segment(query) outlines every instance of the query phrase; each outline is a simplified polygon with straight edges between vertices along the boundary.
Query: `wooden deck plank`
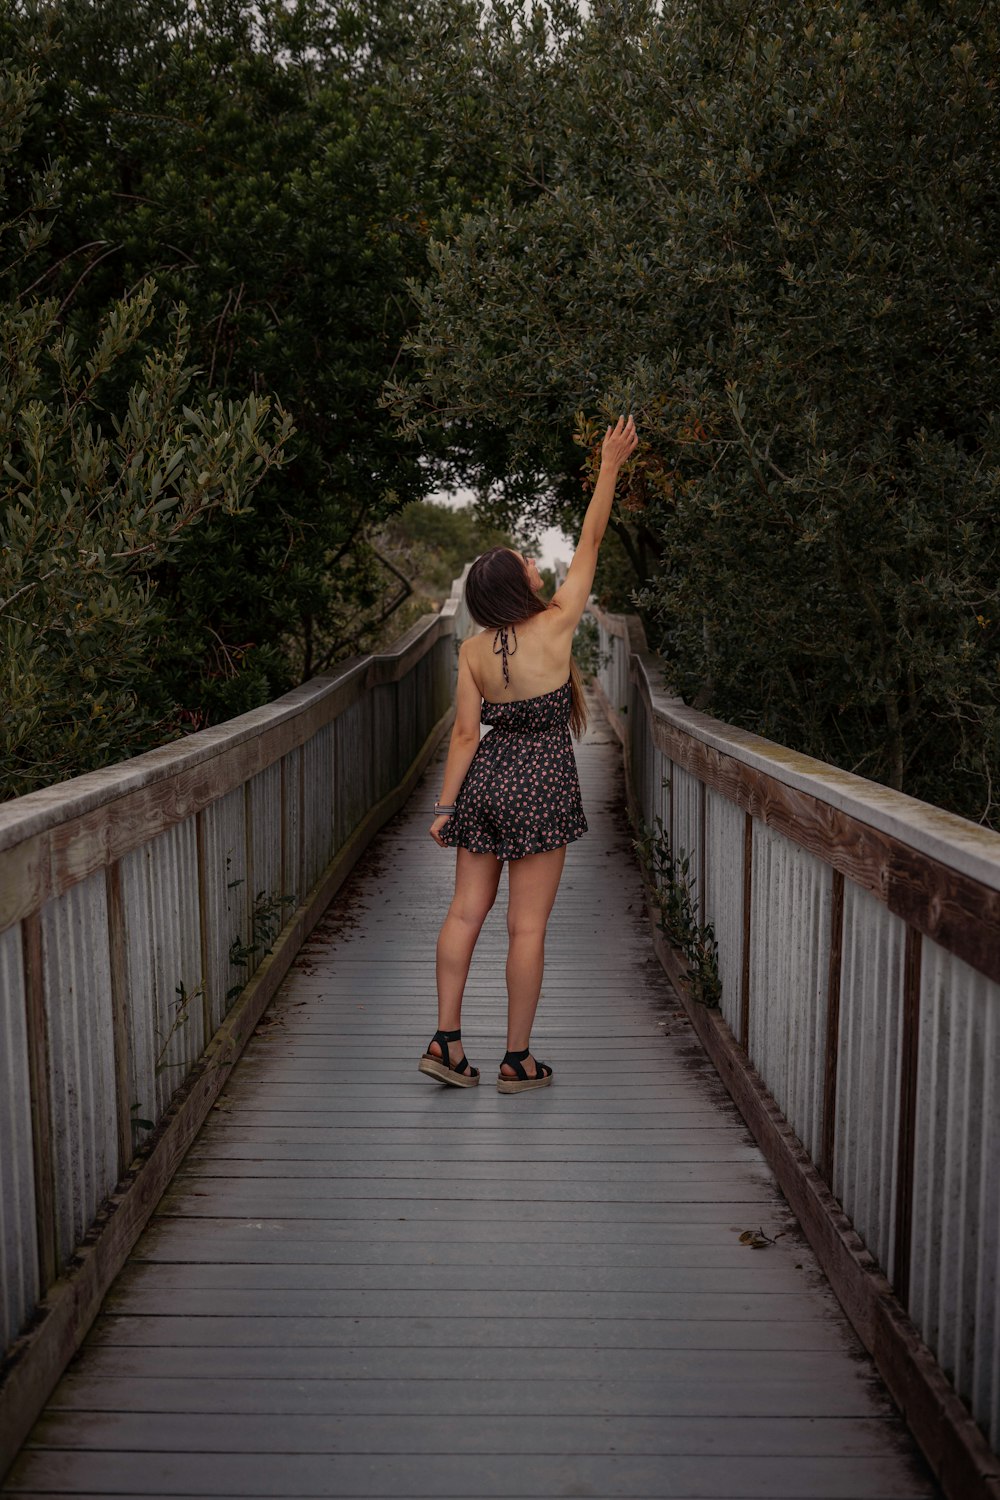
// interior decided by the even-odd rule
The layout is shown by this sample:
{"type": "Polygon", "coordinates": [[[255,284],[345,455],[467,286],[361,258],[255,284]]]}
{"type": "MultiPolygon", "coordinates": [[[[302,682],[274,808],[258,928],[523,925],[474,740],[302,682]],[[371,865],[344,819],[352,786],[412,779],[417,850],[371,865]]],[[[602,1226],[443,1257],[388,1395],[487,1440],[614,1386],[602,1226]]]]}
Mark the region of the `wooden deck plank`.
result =
{"type": "Polygon", "coordinates": [[[575,1348],[494,1344],[491,1348],[456,1344],[438,1347],[421,1344],[387,1346],[173,1345],[160,1343],[152,1360],[149,1347],[111,1342],[104,1329],[87,1348],[86,1357],[71,1368],[54,1394],[52,1407],[58,1406],[67,1381],[74,1390],[115,1377],[131,1381],[171,1377],[185,1381],[216,1380],[242,1386],[243,1381],[300,1382],[305,1395],[316,1381],[367,1389],[372,1381],[403,1380],[417,1391],[424,1381],[451,1381],[455,1387],[492,1381],[533,1382],[553,1388],[552,1401],[567,1384],[580,1381],[636,1383],[652,1394],[678,1381],[686,1385],[692,1400],[712,1401],[712,1391],[729,1379],[753,1388],[757,1377],[776,1383],[825,1378],[832,1395],[861,1382],[873,1397],[872,1415],[882,1414],[887,1397],[879,1379],[863,1364],[841,1371],[837,1383],[829,1382],[830,1353],[838,1348],[836,1328],[814,1323],[808,1326],[781,1324],[765,1344],[762,1330],[755,1330],[755,1345],[742,1348],[682,1345],[673,1326],[671,1344],[649,1349],[602,1349],[599,1366],[581,1360],[575,1348]]]}
{"type": "MultiPolygon", "coordinates": [[[[226,1265],[231,1284],[247,1285],[245,1272],[251,1267],[284,1266],[290,1273],[312,1267],[368,1269],[374,1276],[382,1267],[403,1268],[430,1265],[458,1270],[463,1274],[476,1267],[498,1287],[519,1271],[566,1272],[566,1287],[579,1269],[608,1270],[607,1247],[597,1244],[540,1244],[518,1241],[517,1266],[511,1266],[511,1242],[415,1240],[374,1243],[367,1239],[344,1242],[247,1240],[216,1230],[210,1238],[199,1240],[189,1232],[172,1245],[169,1241],[146,1246],[132,1264],[190,1267],[186,1285],[201,1283],[200,1268],[226,1265]]],[[[701,1242],[690,1240],[643,1247],[620,1245],[615,1254],[616,1270],[662,1271],[665,1280],[672,1281],[676,1271],[694,1269],[715,1276],[719,1269],[745,1268],[749,1257],[743,1245],[720,1246],[707,1240],[701,1242]]]]}
{"type": "MultiPolygon", "coordinates": [[[[237,1284],[241,1293],[255,1291],[331,1292],[446,1289],[462,1292],[588,1293],[650,1295],[648,1267],[594,1266],[574,1268],[559,1262],[546,1267],[490,1263],[485,1266],[457,1266],[452,1263],[306,1265],[217,1263],[192,1262],[185,1264],[136,1264],[127,1268],[109,1295],[106,1311],[152,1311],[141,1299],[178,1292],[231,1291],[237,1284]]],[[[787,1292],[791,1286],[801,1294],[801,1281],[792,1268],[756,1263],[747,1256],[741,1264],[727,1266],[727,1290],[742,1294],[787,1292]]],[[[718,1267],[690,1266],[663,1270],[663,1286],[669,1294],[714,1294],[719,1284],[718,1267]]]]}
{"type": "MultiPolygon", "coordinates": [[[[542,1455],[612,1454],[622,1451],[637,1455],[675,1456],[708,1455],[841,1456],[884,1453],[888,1441],[898,1438],[902,1423],[885,1419],[829,1416],[817,1412],[805,1417],[737,1417],[721,1413],[710,1416],[638,1415],[630,1411],[537,1414],[523,1395],[510,1416],[479,1412],[486,1421],[462,1425],[446,1409],[429,1422],[425,1413],[399,1413],[386,1397],[375,1414],[203,1413],[190,1404],[185,1414],[185,1436],[189,1452],[209,1454],[405,1454],[410,1455],[519,1453],[542,1455]]],[[[41,1448],[140,1453],[169,1450],[176,1428],[175,1413],[121,1411],[53,1412],[38,1423],[32,1442],[41,1448]]]]}
{"type": "MultiPolygon", "coordinates": [[[[257,1290],[172,1290],[162,1293],[144,1288],[123,1292],[114,1290],[107,1296],[107,1315],[197,1320],[244,1319],[249,1323],[292,1320],[310,1317],[321,1323],[339,1324],[361,1318],[390,1322],[431,1316],[431,1303],[440,1304],[440,1297],[430,1298],[426,1289],[360,1291],[344,1289],[337,1291],[271,1289],[265,1303],[257,1290]]],[[[815,1292],[801,1294],[715,1291],[708,1293],[522,1291],[517,1295],[517,1317],[538,1325],[539,1336],[554,1338],[563,1319],[597,1326],[641,1319],[651,1324],[674,1320],[721,1321],[804,1321],[814,1307],[815,1292]]],[[[491,1289],[471,1291],[454,1290],[449,1296],[449,1318],[457,1334],[467,1320],[509,1317],[512,1301],[507,1292],[491,1289]]]]}
{"type": "MultiPolygon", "coordinates": [[[[372,1311],[334,1316],[181,1316],[137,1314],[104,1314],[96,1339],[130,1345],[207,1347],[338,1348],[354,1348],[362,1335],[368,1347],[498,1348],[518,1342],[517,1318],[508,1299],[504,1316],[481,1314],[451,1320],[450,1327],[436,1321],[429,1310],[420,1315],[377,1316],[372,1311]]],[[[602,1350],[693,1348],[726,1349],[835,1347],[835,1341],[824,1342],[816,1313],[835,1314],[831,1304],[822,1309],[813,1304],[811,1317],[772,1317],[768,1308],[760,1308],[756,1317],[679,1318],[567,1316],[534,1320],[536,1344],[549,1343],[599,1356],[602,1350]]]]}
{"type": "MultiPolygon", "coordinates": [[[[316,1210],[327,1204],[340,1209],[357,1200],[373,1200],[384,1206],[394,1203],[423,1212],[441,1204],[449,1210],[460,1183],[465,1214],[481,1206],[492,1211],[485,1216],[502,1221],[510,1212],[509,1202],[496,1203],[498,1190],[494,1182],[463,1178],[458,1169],[453,1187],[432,1174],[416,1172],[411,1178],[380,1179],[348,1178],[330,1182],[302,1177],[289,1180],[268,1174],[252,1179],[185,1177],[172,1189],[171,1201],[176,1207],[192,1196],[210,1194],[213,1209],[222,1210],[230,1203],[266,1202],[274,1209],[316,1210]]],[[[541,1215],[561,1218],[569,1210],[574,1217],[581,1208],[593,1208],[595,1218],[612,1217],[620,1206],[623,1219],[642,1218],[664,1206],[682,1202],[768,1202],[766,1185],[731,1174],[705,1172],[702,1177],[658,1178],[649,1182],[639,1204],[627,1184],[617,1187],[613,1181],[596,1178],[585,1185],[528,1178],[518,1185],[518,1211],[533,1203],[541,1215]]]]}
{"type": "MultiPolygon", "coordinates": [[[[215,1217],[228,1211],[232,1217],[244,1218],[278,1210],[284,1218],[324,1216],[332,1220],[358,1220],[372,1224],[385,1220],[435,1221],[450,1225],[476,1220],[488,1221],[501,1230],[510,1215],[510,1206],[487,1199],[465,1199],[459,1204],[446,1197],[433,1201],[417,1198],[347,1200],[335,1196],[280,1198],[261,1183],[240,1193],[235,1185],[229,1193],[215,1187],[201,1196],[191,1193],[173,1192],[165,1210],[179,1216],[197,1217],[202,1210],[215,1217]]],[[[754,1223],[761,1210],[768,1207],[769,1200],[755,1183],[746,1183],[720,1202],[715,1192],[700,1194],[679,1185],[672,1197],[630,1204],[624,1213],[622,1206],[584,1197],[574,1202],[553,1202],[526,1196],[518,1198],[517,1213],[525,1223],[541,1221],[566,1225],[585,1225],[593,1237],[607,1229],[614,1231],[609,1237],[613,1244],[624,1226],[668,1222],[676,1213],[679,1205],[694,1204],[702,1221],[728,1225],[736,1216],[754,1223]]]]}
{"type": "MultiPolygon", "coordinates": [[[[241,1115],[239,1124],[246,1130],[283,1131],[303,1128],[373,1132],[390,1130],[403,1131],[451,1129],[442,1121],[454,1119],[456,1111],[430,1110],[372,1109],[369,1103],[367,1109],[329,1106],[322,1109],[297,1110],[269,1111],[249,1111],[245,1123],[241,1115]]],[[[500,1108],[489,1107],[476,1114],[478,1130],[501,1129],[507,1138],[514,1132],[556,1129],[560,1131],[592,1131],[594,1114],[573,1100],[546,1114],[540,1111],[511,1123],[500,1108]]],[[[668,1131],[667,1139],[673,1139],[673,1131],[707,1133],[713,1128],[710,1120],[701,1119],[698,1112],[678,1111],[631,1099],[616,1111],[615,1123],[618,1130],[668,1131]]],[[[721,1135],[725,1130],[725,1121],[715,1127],[721,1135]]],[[[463,1130],[470,1127],[463,1119],[463,1130]]]]}
{"type": "Polygon", "coordinates": [[[840,1392],[861,1382],[877,1402],[871,1415],[885,1415],[887,1398],[879,1380],[864,1363],[843,1372],[844,1382],[829,1384],[829,1353],[835,1346],[835,1332],[822,1331],[811,1346],[792,1347],[780,1340],[790,1329],[786,1322],[771,1346],[746,1349],[685,1349],[673,1343],[667,1362],[662,1349],[605,1349],[597,1372],[581,1362],[576,1350],[553,1345],[529,1349],[504,1343],[487,1350],[456,1344],[435,1349],[421,1346],[367,1347],[290,1347],[159,1346],[154,1365],[143,1348],[94,1340],[86,1357],[69,1369],[52,1397],[52,1410],[61,1405],[62,1391],[96,1390],[104,1380],[204,1380],[240,1384],[246,1380],[299,1381],[305,1391],[315,1382],[359,1383],[397,1380],[417,1390],[425,1380],[449,1380],[458,1395],[460,1385],[485,1382],[537,1382],[552,1389],[551,1401],[567,1383],[634,1383],[652,1396],[676,1382],[711,1388],[732,1379],[752,1390],[757,1375],[772,1382],[824,1379],[831,1387],[831,1402],[840,1392]]]}
{"type": "MultiPolygon", "coordinates": [[[[408,1496],[468,1500],[470,1493],[488,1500],[515,1500],[587,1493],[611,1500],[692,1500],[799,1500],[807,1495],[836,1500],[915,1500],[927,1494],[920,1477],[907,1475],[888,1441],[881,1454],[860,1456],[716,1455],[607,1455],[583,1450],[571,1456],[513,1454],[488,1447],[472,1455],[442,1451],[429,1455],[296,1454],[285,1451],[267,1454],[92,1451],[28,1450],[37,1486],[57,1494],[88,1492],[102,1495],[263,1497],[362,1497],[378,1500],[408,1496]]],[[[444,1450],[459,1428],[438,1422],[439,1441],[444,1450]]],[[[17,1479],[9,1493],[26,1493],[17,1479]]]]}
{"type": "MultiPolygon", "coordinates": [[[[374,1379],[324,1380],[181,1377],[69,1377],[63,1381],[49,1411],[187,1413],[294,1415],[418,1415],[422,1416],[609,1415],[710,1419],[770,1417],[779,1409],[783,1419],[857,1417],[874,1421],[871,1389],[862,1379],[831,1389],[822,1357],[758,1353],[742,1374],[720,1366],[711,1385],[704,1380],[704,1370],[660,1376],[653,1382],[638,1378],[615,1380],[533,1378],[528,1371],[516,1379],[374,1379]]],[[[882,1417],[897,1420],[887,1396],[880,1404],[882,1417]]]]}
{"type": "MultiPolygon", "coordinates": [[[[461,1244],[488,1244],[496,1248],[511,1247],[520,1261],[534,1245],[599,1245],[605,1257],[613,1246],[615,1262],[631,1247],[653,1247],[661,1244],[731,1244],[746,1220],[729,1221],[720,1233],[720,1218],[710,1205],[692,1205],[683,1222],[644,1224],[610,1220],[597,1228],[585,1218],[574,1224],[530,1220],[500,1225],[473,1216],[462,1221],[442,1217],[421,1220],[393,1217],[379,1223],[377,1235],[373,1236],[364,1218],[350,1220],[256,1216],[188,1218],[162,1215],[152,1228],[152,1235],[159,1231],[181,1234],[187,1227],[198,1240],[207,1232],[245,1233],[257,1239],[280,1235],[282,1240],[321,1240],[328,1243],[350,1242],[356,1244],[410,1242],[461,1244]]],[[[136,1254],[141,1258],[146,1237],[136,1246],[136,1254]]],[[[785,1227],[772,1221],[769,1233],[785,1227]]]]}
{"type": "Polygon", "coordinates": [[[434,1028],[434,942],[452,890],[455,859],[426,836],[446,746],[404,809],[376,839],[303,950],[7,1482],[9,1495],[367,1497],[537,1500],[559,1494],[689,1500],[760,1496],[770,1500],[927,1500],[938,1493],[871,1364],[838,1307],[750,1135],[705,1056],[653,953],[623,811],[619,751],[592,698],[592,729],[576,750],[591,833],[570,848],[546,944],[547,969],[533,1044],[557,1070],[553,1088],[520,1097],[499,1097],[491,1083],[504,1046],[505,875],[472,963],[462,1026],[469,1055],[484,1072],[479,1090],[447,1091],[417,1074],[416,1062],[434,1028]],[[762,1251],[739,1245],[740,1231],[760,1227],[775,1241],[762,1251]]]}
{"type": "MultiPolygon", "coordinates": [[[[323,1180],[337,1183],[342,1192],[343,1185],[353,1180],[365,1181],[372,1189],[383,1186],[390,1192],[395,1182],[434,1181],[434,1174],[425,1163],[405,1162],[390,1159],[363,1163],[345,1163],[335,1158],[303,1161],[273,1161],[264,1156],[254,1160],[237,1160],[208,1157],[188,1159],[182,1181],[189,1186],[216,1178],[234,1180],[255,1175],[268,1180],[323,1180]]],[[[727,1181],[747,1160],[733,1155],[722,1160],[698,1158],[684,1161],[647,1164],[636,1162],[616,1164],[615,1174],[597,1178],[604,1191],[614,1187],[627,1196],[631,1184],[649,1185],[696,1180],[727,1181]]],[[[593,1179],[592,1168],[585,1162],[538,1163],[531,1167],[530,1180],[550,1190],[559,1183],[576,1188],[593,1179]]],[[[508,1181],[509,1165],[503,1162],[462,1162],[451,1181],[474,1182],[508,1181]]]]}

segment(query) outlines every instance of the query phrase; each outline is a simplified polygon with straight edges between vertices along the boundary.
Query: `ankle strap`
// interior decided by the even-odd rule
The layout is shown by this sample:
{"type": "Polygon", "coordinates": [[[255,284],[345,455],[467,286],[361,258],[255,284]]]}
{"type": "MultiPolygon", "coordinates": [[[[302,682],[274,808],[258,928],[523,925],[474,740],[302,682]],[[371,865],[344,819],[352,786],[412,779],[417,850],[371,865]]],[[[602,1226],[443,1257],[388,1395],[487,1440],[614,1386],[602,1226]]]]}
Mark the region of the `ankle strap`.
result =
{"type": "Polygon", "coordinates": [[[523,1081],[528,1081],[528,1076],[522,1062],[530,1054],[530,1047],[517,1051],[507,1051],[500,1066],[508,1065],[513,1069],[517,1078],[523,1081]]]}
{"type": "Polygon", "coordinates": [[[435,1040],[439,1041],[443,1040],[447,1042],[456,1041],[461,1039],[461,1029],[446,1032],[439,1030],[435,1034],[435,1040]]]}

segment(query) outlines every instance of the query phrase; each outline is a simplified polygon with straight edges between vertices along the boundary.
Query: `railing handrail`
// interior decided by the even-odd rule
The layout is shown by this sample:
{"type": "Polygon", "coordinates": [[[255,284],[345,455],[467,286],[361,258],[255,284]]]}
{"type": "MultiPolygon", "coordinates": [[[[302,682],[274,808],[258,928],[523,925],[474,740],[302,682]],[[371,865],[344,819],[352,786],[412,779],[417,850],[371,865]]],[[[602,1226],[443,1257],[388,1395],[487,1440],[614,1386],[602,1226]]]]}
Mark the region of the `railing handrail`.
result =
{"type": "Polygon", "coordinates": [[[633,652],[638,656],[649,697],[658,715],[685,733],[790,787],[803,791],[870,824],[894,838],[1000,891],[1000,834],[964,817],[801,752],[794,751],[751,731],[738,728],[687,705],[660,685],[663,660],[647,648],[641,620],[635,616],[608,614],[592,603],[589,610],[604,624],[608,634],[631,640],[633,652]]]}
{"type": "Polygon", "coordinates": [[[453,617],[460,601],[467,566],[439,612],[425,614],[384,651],[353,656],[340,663],[331,673],[318,674],[274,700],[217,725],[211,726],[124,760],[36,790],[0,805],[0,852],[128,794],[187,771],[305,713],[351,687],[359,694],[369,686],[398,679],[423,655],[436,637],[439,619],[453,617]]]}
{"type": "Polygon", "coordinates": [[[40,789],[0,806],[0,934],[111,858],[117,858],[140,846],[147,838],[207,806],[225,792],[282,757],[363,696],[370,688],[399,680],[406,675],[443,634],[451,634],[462,597],[466,567],[439,612],[425,614],[385,651],[348,658],[331,673],[318,675],[267,704],[126,760],[40,789]],[[116,816],[116,804],[128,805],[128,798],[134,803],[129,817],[116,816]],[[228,777],[222,769],[228,756],[233,762],[228,777]],[[172,782],[178,789],[172,806],[170,790],[172,782]]]}
{"type": "Polygon", "coordinates": [[[774,821],[788,837],[856,879],[893,910],[980,971],[1000,979],[1000,834],[955,814],[719,720],[688,706],[662,686],[664,662],[646,648],[641,623],[634,617],[609,615],[592,604],[591,611],[609,634],[625,640],[650,710],[661,748],[745,808],[751,808],[766,822],[774,821]],[[806,818],[806,802],[790,803],[781,818],[777,806],[767,806],[778,786],[816,806],[806,818]],[[696,765],[691,742],[704,747],[696,765]],[[668,744],[671,729],[678,737],[668,744]]]}

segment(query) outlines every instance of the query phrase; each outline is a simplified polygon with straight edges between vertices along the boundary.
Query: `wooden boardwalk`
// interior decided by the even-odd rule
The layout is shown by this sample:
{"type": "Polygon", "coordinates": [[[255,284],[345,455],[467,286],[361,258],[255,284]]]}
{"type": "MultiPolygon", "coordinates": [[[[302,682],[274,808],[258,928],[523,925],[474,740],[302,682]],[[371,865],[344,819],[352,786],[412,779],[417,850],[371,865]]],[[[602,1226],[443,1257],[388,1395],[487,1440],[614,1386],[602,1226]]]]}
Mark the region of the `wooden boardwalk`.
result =
{"type": "Polygon", "coordinates": [[[417,1074],[417,1059],[434,1028],[434,940],[452,891],[455,856],[427,836],[445,745],[408,805],[379,835],[300,957],[9,1477],[5,1495],[373,1497],[760,1497],[771,1500],[936,1496],[929,1474],[795,1225],[757,1149],[697,1042],[653,954],[625,818],[618,744],[591,699],[592,729],[576,749],[590,833],[571,847],[548,933],[546,979],[532,1044],[557,1072],[551,1089],[500,1097],[492,1085],[504,1038],[505,879],[473,960],[462,1027],[470,1057],[484,1072],[478,1090],[449,1090],[417,1074]],[[756,1251],[738,1243],[748,1227],[779,1239],[756,1251]]]}

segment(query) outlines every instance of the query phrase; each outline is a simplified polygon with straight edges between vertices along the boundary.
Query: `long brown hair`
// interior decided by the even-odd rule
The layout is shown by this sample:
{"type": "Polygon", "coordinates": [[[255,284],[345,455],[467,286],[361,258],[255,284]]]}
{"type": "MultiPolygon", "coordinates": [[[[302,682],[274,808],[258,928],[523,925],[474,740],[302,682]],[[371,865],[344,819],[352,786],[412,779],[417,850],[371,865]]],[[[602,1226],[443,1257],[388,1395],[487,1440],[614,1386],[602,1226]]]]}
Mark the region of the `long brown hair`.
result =
{"type": "MultiPolygon", "coordinates": [[[[515,625],[550,608],[532,588],[523,561],[519,555],[506,546],[498,545],[481,554],[470,567],[465,584],[465,599],[473,619],[485,629],[515,625]]],[[[570,670],[572,701],[569,723],[571,732],[579,738],[587,727],[587,713],[581,677],[576,662],[571,655],[570,670]]]]}

